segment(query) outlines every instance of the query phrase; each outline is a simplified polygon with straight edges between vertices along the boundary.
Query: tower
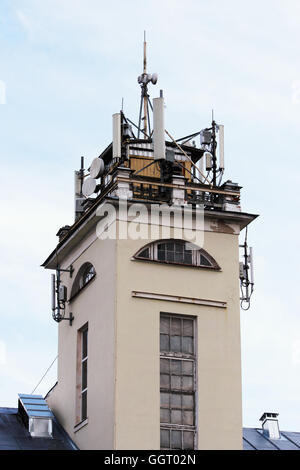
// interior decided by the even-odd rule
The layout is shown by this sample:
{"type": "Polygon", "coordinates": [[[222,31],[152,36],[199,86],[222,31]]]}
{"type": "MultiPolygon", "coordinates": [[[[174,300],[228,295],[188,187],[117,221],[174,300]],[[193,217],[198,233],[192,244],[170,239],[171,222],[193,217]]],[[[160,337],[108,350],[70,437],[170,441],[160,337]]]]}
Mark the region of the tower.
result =
{"type": "MultiPolygon", "coordinates": [[[[176,140],[165,130],[163,93],[151,103],[146,86],[157,81],[157,76],[148,74],[145,68],[138,80],[142,90],[139,121],[137,126],[122,111],[113,115],[113,141],[85,170],[83,158],[80,170],[75,172],[75,222],[60,229],[58,244],[42,265],[57,272],[52,278],[53,290],[52,311],[59,328],[58,351],[58,381],[45,399],[73,440],[82,449],[242,449],[239,260],[239,233],[257,216],[242,212],[240,204],[240,187],[230,181],[222,182],[224,170],[224,128],[213,120],[210,127],[176,140]],[[153,125],[151,129],[149,106],[153,114],[153,125]],[[198,146],[194,140],[200,138],[198,146]]],[[[246,259],[243,282],[249,285],[246,259]]]]}

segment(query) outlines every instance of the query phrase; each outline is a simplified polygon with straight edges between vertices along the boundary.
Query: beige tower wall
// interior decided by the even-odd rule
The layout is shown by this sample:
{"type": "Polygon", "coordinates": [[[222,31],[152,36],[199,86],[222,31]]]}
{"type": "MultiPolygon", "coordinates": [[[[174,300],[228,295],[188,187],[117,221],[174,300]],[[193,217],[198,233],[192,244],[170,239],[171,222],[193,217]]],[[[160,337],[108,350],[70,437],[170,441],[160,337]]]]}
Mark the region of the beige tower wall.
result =
{"type": "Polygon", "coordinates": [[[116,431],[115,444],[117,449],[159,449],[160,445],[159,320],[161,312],[191,315],[197,317],[198,374],[198,449],[242,449],[242,425],[239,292],[238,277],[238,236],[233,234],[205,232],[204,247],[216,260],[221,268],[221,272],[190,267],[174,266],[131,260],[133,255],[146,244],[146,240],[119,240],[117,246],[117,263],[118,281],[117,285],[116,376],[116,431]],[[133,298],[131,294],[133,290],[138,291],[223,301],[227,302],[227,308],[221,308],[147,299],[133,298]]]}
{"type": "Polygon", "coordinates": [[[62,283],[66,285],[70,294],[72,284],[81,265],[86,262],[90,262],[95,266],[96,276],[90,283],[69,305],[66,315],[67,317],[71,310],[75,318],[71,327],[68,321],[59,322],[59,330],[58,349],[59,353],[58,364],[58,384],[48,396],[47,401],[60,422],[80,449],[110,449],[114,447],[114,393],[115,335],[116,257],[115,240],[100,241],[96,239],[90,246],[86,247],[86,242],[82,241],[82,246],[76,248],[76,254],[71,252],[63,267],[67,267],[72,263],[75,271],[71,280],[68,273],[62,273],[62,283]],[[75,431],[76,419],[76,383],[77,331],[88,322],[88,417],[87,424],[75,431]]]}
{"type": "Polygon", "coordinates": [[[197,320],[197,330],[198,366],[197,370],[198,392],[198,449],[242,449],[242,437],[240,322],[238,271],[238,228],[208,223],[204,236],[204,249],[215,258],[222,271],[215,271],[192,267],[176,266],[132,260],[135,253],[146,244],[148,240],[129,240],[105,241],[96,239],[95,228],[92,237],[86,239],[65,257],[62,267],[68,267],[72,263],[75,269],[72,280],[66,273],[61,276],[69,292],[79,267],[87,261],[94,264],[98,276],[74,300],[69,306],[75,317],[72,327],[65,320],[59,324],[59,343],[58,384],[49,395],[47,401],[70,436],[81,449],[160,449],[159,317],[161,312],[195,316],[197,320]],[[76,364],[77,332],[87,321],[89,325],[88,372],[88,422],[75,432],[76,418],[76,364]],[[133,291],[137,291],[227,302],[227,308],[131,297],[133,291]]]}

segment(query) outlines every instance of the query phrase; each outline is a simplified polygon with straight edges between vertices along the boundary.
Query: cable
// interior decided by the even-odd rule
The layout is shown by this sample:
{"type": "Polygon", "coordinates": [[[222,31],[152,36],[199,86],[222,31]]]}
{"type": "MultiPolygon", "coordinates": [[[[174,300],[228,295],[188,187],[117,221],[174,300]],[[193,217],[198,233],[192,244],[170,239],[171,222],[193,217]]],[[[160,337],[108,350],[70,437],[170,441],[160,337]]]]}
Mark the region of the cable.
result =
{"type": "Polygon", "coordinates": [[[221,184],[222,179],[224,174],[224,169],[220,170],[220,177],[218,182],[218,186],[222,185],[221,184]]]}
{"type": "Polygon", "coordinates": [[[165,132],[173,142],[179,149],[187,158],[200,174],[204,178],[203,184],[205,183],[206,179],[202,172],[197,167],[193,162],[192,160],[182,148],[170,134],[165,128],[165,132]]]}
{"type": "Polygon", "coordinates": [[[202,182],[199,178],[192,174],[192,172],[190,171],[182,164],[177,160],[175,162],[186,171],[194,178],[197,179],[201,184],[202,182]]]}
{"type": "Polygon", "coordinates": [[[57,355],[51,364],[48,368],[45,373],[42,377],[41,379],[31,393],[32,394],[33,394],[44,378],[48,372],[51,368],[55,361],[57,360],[58,356],[59,355],[57,355]]]}

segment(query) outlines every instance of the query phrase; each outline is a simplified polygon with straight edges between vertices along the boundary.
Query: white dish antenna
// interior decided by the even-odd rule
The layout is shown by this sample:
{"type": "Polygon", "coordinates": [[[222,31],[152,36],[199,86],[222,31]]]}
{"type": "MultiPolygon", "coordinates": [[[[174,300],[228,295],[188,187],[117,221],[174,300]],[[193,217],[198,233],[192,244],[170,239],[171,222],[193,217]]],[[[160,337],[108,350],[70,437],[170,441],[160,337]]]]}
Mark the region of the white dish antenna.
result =
{"type": "Polygon", "coordinates": [[[88,197],[92,195],[96,190],[97,186],[97,181],[93,178],[89,177],[85,179],[82,186],[82,192],[85,197],[88,197]]]}
{"type": "Polygon", "coordinates": [[[96,157],[92,162],[90,166],[90,174],[91,178],[97,179],[98,178],[104,173],[105,166],[104,162],[102,158],[96,157]]]}

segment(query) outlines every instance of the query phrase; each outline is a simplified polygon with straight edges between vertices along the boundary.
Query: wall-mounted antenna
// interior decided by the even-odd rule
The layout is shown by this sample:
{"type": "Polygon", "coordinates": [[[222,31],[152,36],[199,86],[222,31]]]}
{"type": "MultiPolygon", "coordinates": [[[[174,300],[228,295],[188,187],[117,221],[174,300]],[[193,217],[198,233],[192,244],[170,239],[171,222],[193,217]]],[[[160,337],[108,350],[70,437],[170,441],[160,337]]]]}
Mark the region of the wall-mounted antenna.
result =
{"type": "Polygon", "coordinates": [[[151,136],[151,129],[149,113],[149,105],[152,110],[152,107],[148,93],[148,83],[156,84],[158,79],[157,73],[149,74],[147,72],[147,52],[146,33],[144,30],[143,55],[143,73],[138,78],[138,82],[141,87],[141,98],[139,115],[138,130],[138,139],[141,132],[146,138],[151,136]],[[143,125],[141,124],[143,120],[143,125]]]}
{"type": "Polygon", "coordinates": [[[254,288],[254,280],[253,257],[253,249],[254,248],[250,247],[248,252],[247,237],[247,229],[246,227],[245,244],[238,246],[243,249],[243,253],[244,261],[241,261],[239,265],[239,272],[241,292],[241,308],[244,310],[249,310],[250,306],[250,301],[254,288]]]}
{"type": "Polygon", "coordinates": [[[69,272],[71,278],[74,270],[72,264],[69,269],[62,269],[58,266],[56,270],[56,275],[54,274],[51,275],[51,298],[52,316],[55,321],[59,323],[63,320],[68,320],[71,327],[74,317],[70,311],[69,317],[65,317],[65,305],[67,301],[67,287],[61,284],[60,275],[61,272],[69,272]]]}

